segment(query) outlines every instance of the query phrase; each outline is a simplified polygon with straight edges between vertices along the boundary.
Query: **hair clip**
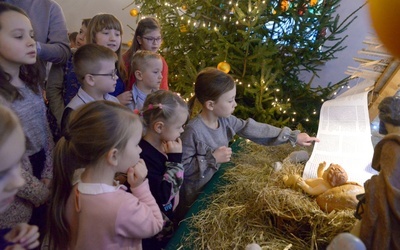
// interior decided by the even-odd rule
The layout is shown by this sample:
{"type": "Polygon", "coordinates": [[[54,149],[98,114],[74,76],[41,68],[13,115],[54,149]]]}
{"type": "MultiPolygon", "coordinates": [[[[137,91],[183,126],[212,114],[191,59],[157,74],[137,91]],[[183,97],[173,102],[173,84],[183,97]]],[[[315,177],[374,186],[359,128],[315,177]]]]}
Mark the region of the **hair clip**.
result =
{"type": "Polygon", "coordinates": [[[153,108],[153,104],[149,104],[148,107],[147,111],[148,110],[152,110],[153,108]]]}
{"type": "Polygon", "coordinates": [[[134,113],[140,116],[142,116],[142,112],[140,110],[136,109],[134,109],[133,112],[134,113]]]}

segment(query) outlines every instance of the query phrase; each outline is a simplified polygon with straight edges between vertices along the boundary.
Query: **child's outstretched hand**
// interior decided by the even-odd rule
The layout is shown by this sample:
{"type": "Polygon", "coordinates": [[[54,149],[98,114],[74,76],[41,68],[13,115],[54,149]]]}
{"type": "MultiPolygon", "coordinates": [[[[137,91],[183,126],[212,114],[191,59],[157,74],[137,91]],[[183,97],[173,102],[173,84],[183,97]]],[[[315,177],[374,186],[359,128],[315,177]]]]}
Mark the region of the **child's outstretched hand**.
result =
{"type": "Polygon", "coordinates": [[[296,143],[301,146],[308,146],[312,145],[313,142],[317,142],[321,141],[319,139],[315,137],[311,137],[306,133],[300,133],[297,135],[297,139],[296,143]]]}
{"type": "Polygon", "coordinates": [[[128,168],[127,177],[128,182],[132,188],[138,187],[141,183],[142,184],[145,179],[147,175],[147,168],[143,159],[140,159],[138,163],[133,167],[128,168]]]}
{"type": "Polygon", "coordinates": [[[232,150],[230,147],[222,146],[217,149],[212,153],[215,159],[216,159],[216,163],[222,163],[229,162],[232,154],[232,150]]]}
{"type": "Polygon", "coordinates": [[[164,151],[166,154],[171,153],[182,153],[182,142],[180,138],[178,138],[174,141],[169,141],[163,142],[163,145],[164,151]]]}
{"type": "Polygon", "coordinates": [[[38,227],[33,225],[25,224],[27,223],[20,223],[13,227],[13,229],[4,236],[4,239],[10,242],[17,244],[8,248],[6,249],[33,249],[39,246],[39,239],[38,241],[39,236],[38,227]]]}

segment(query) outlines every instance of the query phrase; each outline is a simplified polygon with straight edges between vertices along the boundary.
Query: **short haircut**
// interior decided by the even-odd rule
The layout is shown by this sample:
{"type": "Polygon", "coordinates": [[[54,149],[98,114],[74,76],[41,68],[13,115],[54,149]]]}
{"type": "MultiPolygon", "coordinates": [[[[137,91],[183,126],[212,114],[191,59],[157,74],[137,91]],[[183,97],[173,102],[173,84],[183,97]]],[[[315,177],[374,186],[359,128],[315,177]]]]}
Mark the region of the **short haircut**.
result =
{"type": "Polygon", "coordinates": [[[138,50],[133,56],[132,60],[131,69],[131,74],[135,74],[133,73],[137,70],[143,70],[147,65],[150,59],[157,59],[162,60],[162,56],[157,53],[151,51],[145,50],[138,50]]]}
{"type": "Polygon", "coordinates": [[[86,74],[93,74],[97,73],[101,70],[100,61],[105,61],[112,60],[115,62],[117,61],[117,57],[115,53],[110,49],[106,47],[100,45],[94,44],[87,44],[80,47],[75,53],[73,59],[73,64],[76,76],[77,76],[78,80],[82,80],[86,74]]]}
{"type": "Polygon", "coordinates": [[[79,33],[75,31],[75,32],[70,33],[69,36],[69,41],[71,42],[75,42],[76,38],[78,34],[79,33]]]}
{"type": "Polygon", "coordinates": [[[88,27],[89,23],[91,20],[91,18],[85,18],[84,20],[83,18],[81,25],[85,25],[83,26],[88,27]]]}

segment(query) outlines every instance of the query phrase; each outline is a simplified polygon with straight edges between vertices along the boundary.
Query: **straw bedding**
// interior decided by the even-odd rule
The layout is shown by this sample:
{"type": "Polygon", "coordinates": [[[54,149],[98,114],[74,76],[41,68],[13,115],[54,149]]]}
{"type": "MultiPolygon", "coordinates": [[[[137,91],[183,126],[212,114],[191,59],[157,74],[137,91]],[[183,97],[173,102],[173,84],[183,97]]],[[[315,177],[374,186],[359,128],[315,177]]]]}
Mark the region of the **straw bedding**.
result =
{"type": "Polygon", "coordinates": [[[274,162],[281,161],[294,150],[300,150],[287,144],[278,146],[268,147],[258,145],[244,140],[240,146],[240,151],[236,153],[232,161],[236,165],[227,170],[222,177],[228,183],[218,187],[211,196],[207,197],[209,206],[187,220],[191,226],[191,233],[186,237],[185,241],[196,249],[244,249],[249,243],[257,243],[264,249],[324,249],[334,236],[341,232],[349,231],[355,222],[352,210],[327,213],[323,212],[316,203],[315,199],[298,190],[289,189],[284,186],[282,178],[286,174],[302,174],[305,165],[299,164],[294,165],[288,162],[283,162],[283,168],[279,171],[275,172],[272,166],[274,162]]]}

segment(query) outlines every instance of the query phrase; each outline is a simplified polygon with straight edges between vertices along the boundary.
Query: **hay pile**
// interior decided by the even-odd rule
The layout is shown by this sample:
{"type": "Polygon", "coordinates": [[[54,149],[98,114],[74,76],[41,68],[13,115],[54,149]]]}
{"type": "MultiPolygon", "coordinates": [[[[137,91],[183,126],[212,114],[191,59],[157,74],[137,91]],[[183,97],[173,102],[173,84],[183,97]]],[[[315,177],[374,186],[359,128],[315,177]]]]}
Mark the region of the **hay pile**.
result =
{"type": "Polygon", "coordinates": [[[244,249],[246,245],[254,242],[258,244],[264,249],[324,249],[334,236],[341,232],[350,230],[355,221],[352,211],[343,211],[327,214],[321,211],[314,199],[299,191],[286,188],[283,184],[282,179],[283,174],[302,174],[303,164],[294,165],[284,161],[282,171],[274,172],[272,164],[277,161],[282,161],[294,148],[287,144],[274,147],[267,147],[248,142],[243,142],[239,153],[234,158],[235,167],[229,168],[223,176],[229,184],[219,187],[211,197],[206,198],[212,200],[208,207],[189,219],[189,224],[193,227],[190,235],[184,240],[195,249],[244,249]]]}

